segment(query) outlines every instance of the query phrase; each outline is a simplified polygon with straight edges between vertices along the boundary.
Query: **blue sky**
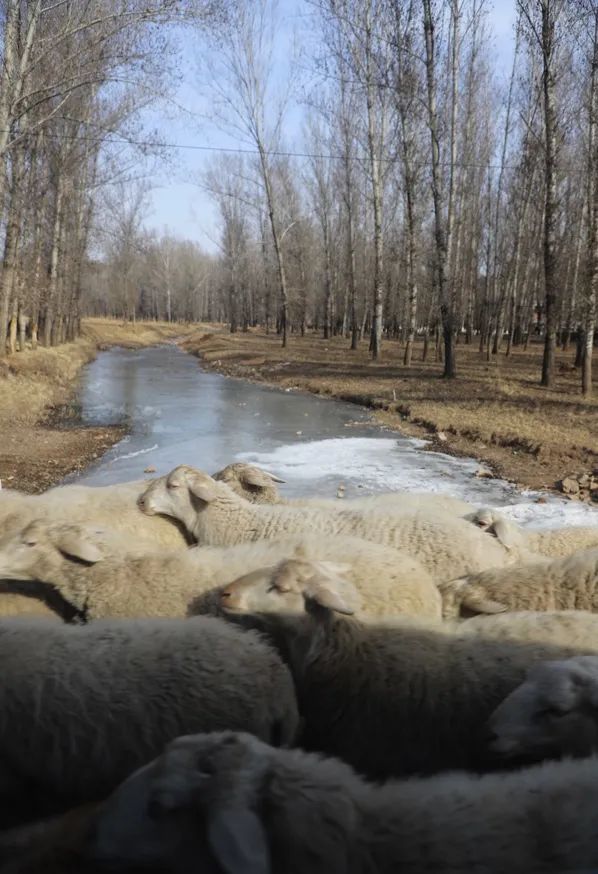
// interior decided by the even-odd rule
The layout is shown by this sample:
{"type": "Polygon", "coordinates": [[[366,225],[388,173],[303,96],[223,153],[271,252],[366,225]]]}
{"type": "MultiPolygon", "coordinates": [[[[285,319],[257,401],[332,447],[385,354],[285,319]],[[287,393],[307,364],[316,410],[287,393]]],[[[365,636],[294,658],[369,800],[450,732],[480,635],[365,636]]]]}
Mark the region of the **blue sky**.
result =
{"type": "MultiPolygon", "coordinates": [[[[211,199],[195,181],[199,179],[215,152],[186,149],[172,150],[171,159],[158,176],[153,177],[150,198],[151,208],[145,223],[146,227],[196,241],[207,251],[216,252],[219,232],[217,211],[211,199]]],[[[156,128],[162,141],[188,146],[231,147],[246,145],[220,132],[204,118],[210,108],[200,91],[194,55],[203,48],[196,37],[186,36],[183,41],[182,80],[174,101],[170,106],[164,106],[147,117],[148,126],[156,128]]],[[[515,0],[492,0],[489,21],[494,37],[498,67],[505,82],[509,74],[514,42],[515,0]]],[[[291,39],[290,35],[295,25],[300,28],[306,17],[306,8],[302,0],[282,0],[281,15],[284,21],[284,39],[291,39]]],[[[290,116],[291,122],[283,134],[288,148],[299,147],[300,109],[295,109],[290,116]]],[[[281,54],[285,55],[285,46],[281,45],[281,54]]]]}

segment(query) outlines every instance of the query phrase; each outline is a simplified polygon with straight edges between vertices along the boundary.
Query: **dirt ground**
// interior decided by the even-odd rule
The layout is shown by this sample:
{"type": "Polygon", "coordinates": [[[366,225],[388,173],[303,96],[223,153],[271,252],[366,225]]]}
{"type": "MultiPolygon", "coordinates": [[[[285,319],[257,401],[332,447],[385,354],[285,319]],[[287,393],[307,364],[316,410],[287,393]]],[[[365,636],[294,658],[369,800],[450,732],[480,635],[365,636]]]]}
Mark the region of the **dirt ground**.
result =
{"type": "Polygon", "coordinates": [[[82,336],[74,342],[50,349],[25,350],[0,361],[0,480],[3,486],[33,493],[42,491],[60,481],[67,474],[84,468],[124,436],[126,429],[122,427],[84,427],[74,421],[69,406],[77,386],[77,378],[82,367],[95,357],[97,350],[115,345],[135,348],[175,339],[186,333],[180,326],[162,323],[124,324],[116,320],[88,319],[83,322],[82,336]]]}
{"type": "Polygon", "coordinates": [[[578,372],[572,366],[573,352],[558,352],[556,385],[550,391],[538,385],[543,347],[535,343],[526,351],[517,348],[509,359],[502,352],[488,363],[474,347],[457,346],[458,380],[440,379],[442,364],[433,360],[421,361],[422,346],[416,347],[411,369],[402,366],[403,344],[385,341],[380,363],[370,361],[366,342],[353,353],[344,339],[337,338],[327,341],[313,335],[302,338],[291,335],[287,348],[282,350],[279,337],[258,332],[232,334],[223,332],[198,332],[182,342],[182,347],[199,356],[205,365],[226,374],[327,395],[373,408],[377,419],[385,425],[410,435],[428,437],[434,450],[476,457],[495,473],[524,487],[553,489],[564,476],[598,471],[598,385],[595,397],[585,402],[580,395],[578,372]]]}

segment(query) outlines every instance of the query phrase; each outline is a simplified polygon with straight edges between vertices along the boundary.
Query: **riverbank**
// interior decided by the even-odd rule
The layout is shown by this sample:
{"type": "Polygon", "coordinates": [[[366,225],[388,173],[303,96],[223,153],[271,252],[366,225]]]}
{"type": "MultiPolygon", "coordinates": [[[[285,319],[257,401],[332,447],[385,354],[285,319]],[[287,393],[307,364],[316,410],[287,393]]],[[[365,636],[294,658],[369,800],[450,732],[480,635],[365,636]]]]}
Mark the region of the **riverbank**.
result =
{"type": "Polygon", "coordinates": [[[67,474],[84,468],[122,438],[126,432],[126,426],[86,427],[78,423],[77,412],[72,404],[81,368],[95,357],[98,350],[117,345],[129,348],[139,348],[179,338],[192,329],[164,323],[124,324],[120,321],[105,319],[85,319],[82,328],[82,336],[73,342],[52,348],[27,349],[0,361],[0,479],[4,487],[35,493],[42,491],[57,483],[67,474]]]}
{"type": "Polygon", "coordinates": [[[372,408],[378,422],[408,435],[429,438],[431,448],[452,454],[477,458],[497,475],[522,487],[554,489],[567,474],[589,474],[598,469],[598,396],[584,402],[579,393],[579,374],[571,367],[572,353],[557,352],[557,376],[555,388],[547,391],[538,385],[542,348],[535,344],[526,351],[518,348],[508,360],[502,353],[489,362],[481,360],[476,347],[457,347],[459,379],[451,381],[440,379],[441,365],[433,360],[421,362],[421,346],[417,344],[411,369],[402,365],[403,346],[391,341],[384,342],[382,362],[371,362],[365,341],[354,353],[349,350],[347,340],[336,338],[326,341],[317,336],[290,337],[287,349],[281,349],[279,336],[262,332],[236,333],[197,331],[181,343],[182,348],[200,358],[205,366],[227,375],[337,398],[372,408]]]}

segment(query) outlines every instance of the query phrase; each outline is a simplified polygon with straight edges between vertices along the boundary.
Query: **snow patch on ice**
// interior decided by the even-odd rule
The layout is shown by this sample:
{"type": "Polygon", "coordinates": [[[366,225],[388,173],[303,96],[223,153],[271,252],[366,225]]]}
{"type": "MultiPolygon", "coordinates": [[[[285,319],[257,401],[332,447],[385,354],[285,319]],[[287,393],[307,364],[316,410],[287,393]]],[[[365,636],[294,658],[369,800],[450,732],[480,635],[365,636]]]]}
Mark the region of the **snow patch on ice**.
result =
{"type": "Polygon", "coordinates": [[[481,464],[473,459],[462,459],[435,452],[420,452],[426,441],[413,438],[365,438],[355,437],[300,442],[277,447],[265,452],[249,452],[237,454],[236,459],[259,465],[284,479],[286,483],[281,490],[288,496],[314,494],[334,497],[339,484],[344,484],[346,498],[392,491],[423,492],[454,495],[476,505],[496,508],[521,525],[537,528],[549,528],[567,525],[598,525],[598,508],[539,491],[519,491],[508,481],[474,477],[481,464]],[[536,503],[541,497],[546,503],[536,503]]]}

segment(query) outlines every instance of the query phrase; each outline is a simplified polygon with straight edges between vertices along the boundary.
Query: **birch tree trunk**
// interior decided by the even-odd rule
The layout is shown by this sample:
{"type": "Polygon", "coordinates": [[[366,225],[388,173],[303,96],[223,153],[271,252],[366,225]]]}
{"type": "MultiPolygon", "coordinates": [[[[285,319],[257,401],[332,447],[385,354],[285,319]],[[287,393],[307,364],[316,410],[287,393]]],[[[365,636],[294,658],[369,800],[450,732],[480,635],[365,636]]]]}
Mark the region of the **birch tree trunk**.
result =
{"type": "MultiPolygon", "coordinates": [[[[11,299],[16,278],[18,245],[23,215],[23,201],[22,197],[23,183],[24,159],[23,149],[20,145],[14,151],[12,163],[10,195],[7,217],[4,244],[4,249],[0,279],[0,358],[6,354],[6,345],[11,299]]],[[[12,314],[16,319],[16,312],[12,314]]],[[[11,346],[15,344],[13,339],[11,346]]]]}
{"type": "Polygon", "coordinates": [[[555,19],[554,0],[542,0],[541,16],[542,22],[541,28],[543,71],[542,79],[545,134],[545,206],[543,247],[545,294],[545,338],[542,368],[541,384],[546,387],[552,386],[554,377],[556,346],[556,304],[557,300],[556,249],[557,215],[557,130],[555,86],[555,19]]]}
{"type": "Polygon", "coordinates": [[[423,0],[423,21],[424,25],[428,123],[431,141],[431,171],[436,254],[436,282],[439,299],[445,348],[443,377],[452,378],[456,377],[456,366],[453,342],[453,314],[450,301],[447,255],[447,234],[442,187],[440,159],[439,127],[437,110],[435,56],[435,29],[431,7],[431,0],[423,0]]]}
{"type": "Polygon", "coordinates": [[[365,62],[368,152],[372,187],[372,198],[374,229],[374,271],[373,286],[371,351],[374,361],[380,358],[381,350],[383,319],[384,286],[383,263],[383,199],[381,174],[378,150],[378,138],[376,128],[375,87],[374,81],[371,8],[371,0],[366,0],[367,6],[365,21],[365,62]]]}
{"type": "Polygon", "coordinates": [[[588,272],[586,310],[584,322],[584,344],[582,366],[582,393],[586,398],[592,394],[592,362],[596,316],[596,302],[598,283],[598,149],[597,134],[598,112],[598,9],[594,9],[594,20],[589,103],[588,145],[589,146],[588,173],[589,232],[588,243],[588,272]]]}

